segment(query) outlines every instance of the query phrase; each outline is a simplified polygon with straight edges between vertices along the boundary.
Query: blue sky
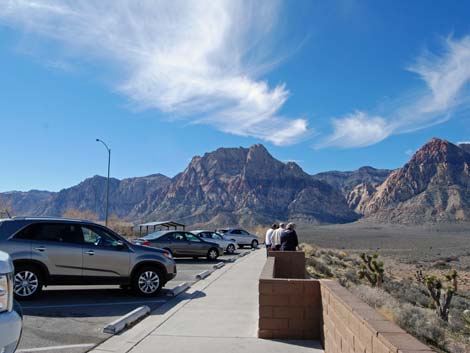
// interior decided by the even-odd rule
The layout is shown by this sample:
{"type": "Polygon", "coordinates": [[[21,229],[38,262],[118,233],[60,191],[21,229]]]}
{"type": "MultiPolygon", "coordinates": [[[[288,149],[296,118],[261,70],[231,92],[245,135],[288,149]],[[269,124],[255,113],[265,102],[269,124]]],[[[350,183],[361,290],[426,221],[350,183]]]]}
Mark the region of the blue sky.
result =
{"type": "Polygon", "coordinates": [[[0,191],[39,189],[56,190],[73,185],[92,175],[106,173],[106,150],[94,140],[100,137],[112,147],[112,176],[120,178],[160,173],[172,176],[184,169],[192,157],[222,147],[235,147],[263,143],[275,157],[283,161],[294,160],[309,173],[331,170],[351,170],[366,165],[382,168],[396,168],[405,163],[412,152],[434,136],[457,142],[470,140],[470,120],[468,111],[470,68],[470,4],[463,1],[290,1],[219,1],[215,7],[212,1],[113,1],[5,0],[0,8],[0,94],[1,146],[3,166],[0,176],[0,191]]]}

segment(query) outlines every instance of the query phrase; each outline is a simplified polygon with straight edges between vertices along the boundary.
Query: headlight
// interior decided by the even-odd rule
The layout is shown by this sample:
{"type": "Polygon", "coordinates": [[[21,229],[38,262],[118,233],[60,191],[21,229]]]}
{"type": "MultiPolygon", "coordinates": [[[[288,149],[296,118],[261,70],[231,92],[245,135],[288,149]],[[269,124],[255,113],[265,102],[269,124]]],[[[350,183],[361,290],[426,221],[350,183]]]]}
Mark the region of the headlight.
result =
{"type": "Polygon", "coordinates": [[[12,274],[2,274],[4,275],[0,275],[0,312],[9,311],[11,311],[13,307],[13,291],[12,278],[12,274]]]}
{"type": "Polygon", "coordinates": [[[172,253],[166,252],[164,252],[163,255],[164,256],[171,259],[173,258],[171,254],[172,253]]]}

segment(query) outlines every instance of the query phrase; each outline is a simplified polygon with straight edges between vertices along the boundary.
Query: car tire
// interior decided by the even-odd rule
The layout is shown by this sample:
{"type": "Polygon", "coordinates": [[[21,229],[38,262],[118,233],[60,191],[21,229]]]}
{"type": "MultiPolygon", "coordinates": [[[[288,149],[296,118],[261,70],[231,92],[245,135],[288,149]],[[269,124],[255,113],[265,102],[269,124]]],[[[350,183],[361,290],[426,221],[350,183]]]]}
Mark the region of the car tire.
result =
{"type": "Polygon", "coordinates": [[[256,240],[253,240],[251,243],[251,247],[253,248],[257,248],[259,244],[260,243],[256,240]]]}
{"type": "Polygon", "coordinates": [[[231,244],[230,243],[227,247],[226,251],[228,252],[226,253],[233,254],[235,251],[235,245],[231,244]]]}
{"type": "Polygon", "coordinates": [[[43,275],[42,271],[36,266],[32,265],[20,265],[15,268],[14,283],[14,295],[17,300],[29,300],[34,298],[38,296],[41,292],[44,284],[43,275]]]}
{"type": "Polygon", "coordinates": [[[163,286],[164,277],[162,271],[155,267],[149,266],[145,266],[136,271],[132,279],[132,287],[135,293],[141,296],[148,297],[157,296],[161,290],[163,286]]]}
{"type": "Polygon", "coordinates": [[[208,251],[207,256],[207,260],[212,261],[214,261],[219,257],[219,253],[217,249],[215,248],[210,248],[208,251]]]}

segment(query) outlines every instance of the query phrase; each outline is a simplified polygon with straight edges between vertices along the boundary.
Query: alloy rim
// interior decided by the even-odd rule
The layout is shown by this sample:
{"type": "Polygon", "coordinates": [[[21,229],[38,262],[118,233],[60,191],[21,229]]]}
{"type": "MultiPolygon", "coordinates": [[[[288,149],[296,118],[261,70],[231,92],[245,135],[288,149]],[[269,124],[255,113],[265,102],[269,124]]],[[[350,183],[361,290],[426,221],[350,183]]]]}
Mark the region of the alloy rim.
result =
{"type": "Polygon", "coordinates": [[[217,257],[217,252],[215,250],[211,250],[209,253],[209,257],[212,259],[216,259],[217,257]]]}
{"type": "Polygon", "coordinates": [[[36,274],[30,271],[22,271],[17,273],[14,277],[14,293],[19,296],[23,297],[27,297],[32,295],[36,292],[38,288],[39,282],[38,278],[36,274]]]}
{"type": "Polygon", "coordinates": [[[233,244],[231,244],[227,247],[229,248],[227,249],[229,253],[233,253],[235,250],[235,248],[233,244]]]}
{"type": "Polygon", "coordinates": [[[157,273],[153,271],[144,271],[140,276],[138,282],[139,289],[144,293],[149,294],[156,292],[159,287],[160,283],[160,279],[157,273]]]}

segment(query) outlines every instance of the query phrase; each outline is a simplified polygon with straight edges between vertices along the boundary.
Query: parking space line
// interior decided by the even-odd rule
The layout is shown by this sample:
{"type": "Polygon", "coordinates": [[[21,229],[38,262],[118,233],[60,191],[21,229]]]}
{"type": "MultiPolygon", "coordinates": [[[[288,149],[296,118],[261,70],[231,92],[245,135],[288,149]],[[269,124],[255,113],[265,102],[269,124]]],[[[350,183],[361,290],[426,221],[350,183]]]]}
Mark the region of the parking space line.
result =
{"type": "Polygon", "coordinates": [[[74,307],[80,307],[85,306],[83,307],[96,306],[121,305],[130,304],[135,304],[156,303],[164,303],[168,300],[163,300],[141,301],[130,301],[122,302],[100,303],[91,303],[75,304],[53,305],[28,306],[22,306],[23,309],[46,309],[53,308],[74,307]]]}
{"type": "Polygon", "coordinates": [[[42,351],[55,350],[69,349],[78,348],[88,348],[93,347],[96,345],[92,343],[88,343],[90,344],[84,344],[68,345],[56,346],[46,347],[34,348],[26,349],[22,349],[15,351],[18,353],[38,352],[42,351]]]}

